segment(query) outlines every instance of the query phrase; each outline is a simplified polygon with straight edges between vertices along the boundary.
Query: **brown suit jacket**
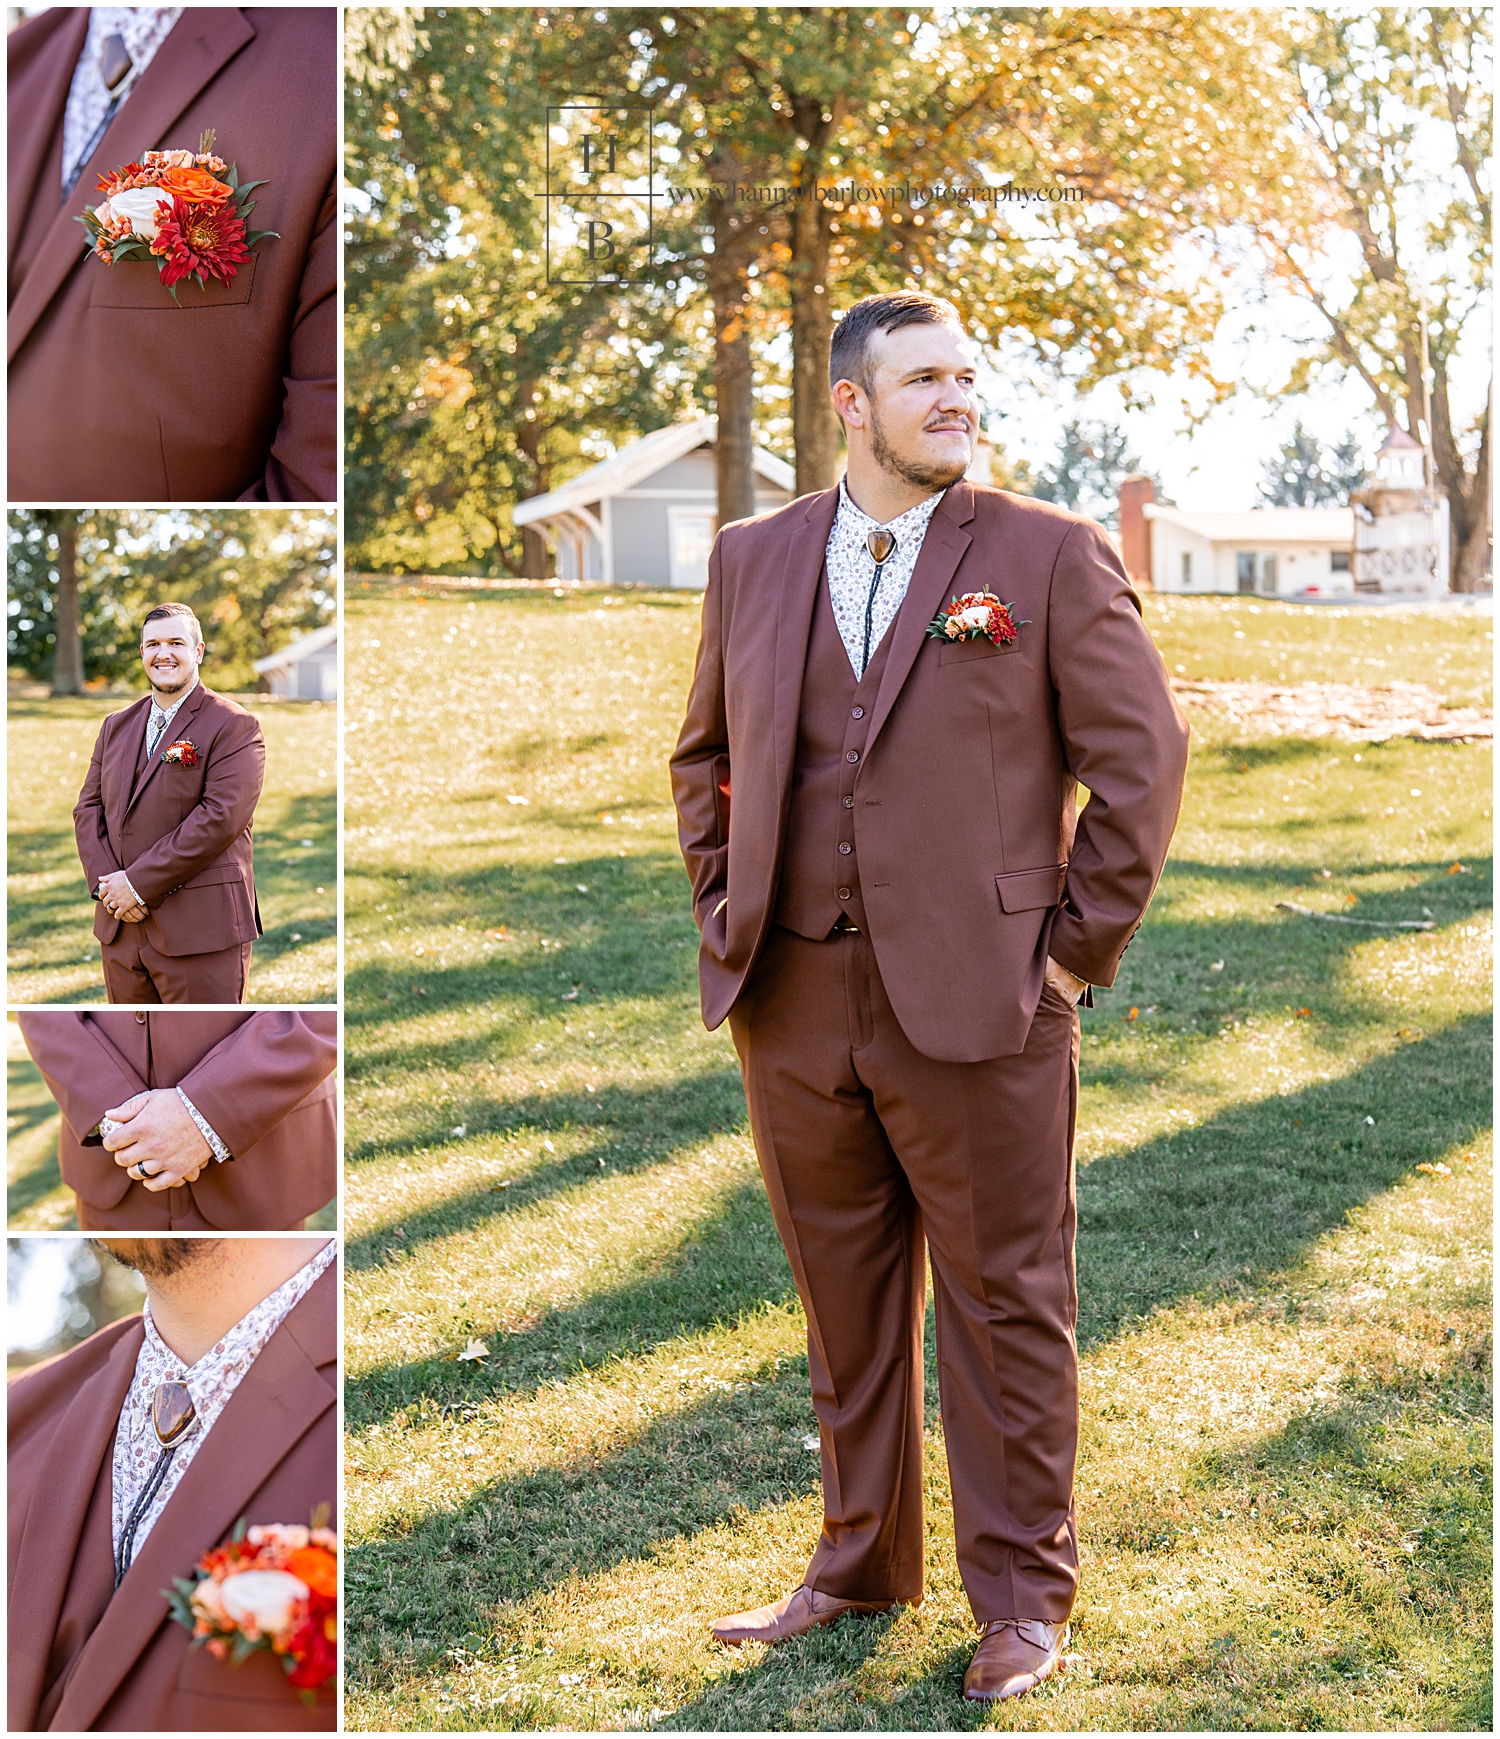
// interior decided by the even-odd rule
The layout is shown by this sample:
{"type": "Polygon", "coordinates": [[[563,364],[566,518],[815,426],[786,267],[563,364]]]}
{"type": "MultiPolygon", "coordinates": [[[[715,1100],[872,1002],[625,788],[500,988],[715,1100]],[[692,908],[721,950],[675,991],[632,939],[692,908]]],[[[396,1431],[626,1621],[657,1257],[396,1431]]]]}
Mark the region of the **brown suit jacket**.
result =
{"type": "MultiPolygon", "coordinates": [[[[1108,986],[1154,891],[1176,823],[1186,766],[1187,730],[1113,544],[1096,524],[1042,503],[962,481],[948,489],[932,519],[892,636],[854,791],[855,842],[865,913],[881,975],[904,1033],[921,1053],[942,1061],[973,1061],[1021,1052],[1040,995],[1047,953],[1092,984],[1108,986]],[[1013,645],[935,642],[924,631],[955,594],[989,587],[1023,624],[1013,645]],[[1080,817],[1074,795],[1080,782],[1091,794],[1080,817]]],[[[838,499],[832,489],[722,529],[711,556],[700,647],[685,721],[671,764],[681,844],[693,884],[704,1020],[712,1028],[726,1017],[757,958],[774,913],[811,619],[838,499]]]]}
{"type": "Polygon", "coordinates": [[[104,1112],[147,1088],[181,1087],[234,1157],[205,1163],[196,1182],[185,1185],[204,1220],[224,1230],[283,1230],[325,1205],[338,1191],[336,1104],[337,1015],[331,1012],[31,1011],[18,1017],[25,1042],[62,1113],[58,1160],[64,1180],[92,1208],[104,1212],[120,1204],[133,1182],[97,1137],[89,1138],[104,1112]]]}
{"type": "MultiPolygon", "coordinates": [[[[175,716],[151,763],[141,768],[150,695],[104,718],[74,814],[79,854],[91,897],[100,878],[122,868],[151,915],[141,921],[144,939],[159,952],[172,957],[209,952],[252,940],[262,932],[253,878],[252,824],[264,777],[264,744],[259,721],[249,711],[204,687],[201,680],[175,716]],[[162,750],[185,738],[198,750],[196,766],[163,763],[162,750]]],[[[116,939],[124,925],[97,902],[93,932],[102,944],[116,939]]]]}
{"type": "Polygon", "coordinates": [[[337,487],[336,149],[338,89],[337,12],[332,8],[189,8],[127,96],[65,202],[61,197],[62,127],[67,91],[87,32],[88,8],[57,8],[21,25],[9,38],[9,499],[92,503],[176,500],[334,501],[337,487]],[[279,232],[256,246],[229,286],[183,283],[175,305],[151,264],[86,260],[87,233],[75,218],[96,201],[98,177],[155,149],[196,148],[203,129],[217,131],[216,151],[248,180],[263,180],[249,227],[279,232]]]}
{"type": "Polygon", "coordinates": [[[164,1592],[237,1524],[306,1523],[319,1504],[337,1505],[336,1263],[293,1308],[237,1387],[136,1556],[117,1595],[114,1591],[110,1515],[113,1442],[144,1332],[139,1315],[110,1325],[70,1352],[21,1374],[10,1384],[8,1485],[9,1571],[8,1723],[10,1730],[123,1731],[332,1730],[337,1716],[332,1687],[320,1691],[316,1710],[305,1707],[270,1654],[258,1653],[237,1669],[192,1646],[190,1632],[169,1619],[164,1592]]]}

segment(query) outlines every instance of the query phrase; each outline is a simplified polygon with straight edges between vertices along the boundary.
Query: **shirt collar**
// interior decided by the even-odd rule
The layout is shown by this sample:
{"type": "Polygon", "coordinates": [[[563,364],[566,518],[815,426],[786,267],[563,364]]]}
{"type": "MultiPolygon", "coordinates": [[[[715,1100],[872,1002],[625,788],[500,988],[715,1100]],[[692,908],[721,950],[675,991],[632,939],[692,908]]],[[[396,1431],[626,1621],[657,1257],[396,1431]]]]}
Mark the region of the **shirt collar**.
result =
{"type": "MultiPolygon", "coordinates": [[[[938,492],[885,524],[884,529],[890,530],[896,538],[899,547],[905,535],[924,530],[947,490],[938,492]]],[[[845,475],[839,481],[839,513],[851,515],[856,526],[862,523],[868,528],[878,528],[881,524],[854,503],[847,489],[847,479],[845,475]]]]}

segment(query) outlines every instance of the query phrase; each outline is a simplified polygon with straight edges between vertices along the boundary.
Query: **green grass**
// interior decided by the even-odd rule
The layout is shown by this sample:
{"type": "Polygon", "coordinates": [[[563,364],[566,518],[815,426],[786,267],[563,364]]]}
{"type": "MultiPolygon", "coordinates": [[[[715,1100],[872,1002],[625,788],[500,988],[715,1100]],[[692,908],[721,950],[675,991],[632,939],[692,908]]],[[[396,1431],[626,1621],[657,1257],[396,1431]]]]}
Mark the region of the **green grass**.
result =
{"type": "MultiPolygon", "coordinates": [[[[955,1570],[935,1383],[928,1402],[928,1597],[921,1610],[841,1624],[777,1651],[720,1652],[705,1637],[712,1616],[785,1593],[801,1576],[820,1518],[802,1318],[755,1168],[731,1044],[698,1024],[694,940],[664,772],[695,650],[697,602],[688,596],[371,589],[352,598],[347,888],[347,1722],[352,1728],[1019,1729],[1486,1728],[1489,1724],[1489,749],[1475,744],[1249,741],[1200,724],[1176,853],[1116,990],[1085,1018],[1079,1146],[1083,1587],[1074,1622],[1078,1667],[1034,1696],[986,1713],[957,1695],[974,1635],[955,1570]],[[1432,932],[1366,929],[1278,912],[1286,900],[1377,923],[1432,914],[1432,932]]],[[[1363,680],[1371,643],[1362,614],[1261,606],[1273,645],[1240,642],[1220,601],[1150,602],[1152,628],[1194,676],[1363,680]]],[[[1399,671],[1474,705],[1488,658],[1483,620],[1406,612],[1374,619],[1420,647],[1399,671]]]]}
{"type": "MultiPolygon", "coordinates": [[[[78,1229],[74,1193],[62,1182],[57,1159],[61,1116],[42,1077],[28,1055],[14,1016],[7,1020],[7,1224],[12,1230],[34,1232],[78,1229]]],[[[337,1201],[329,1204],[307,1220],[309,1229],[337,1231],[337,1201]]]]}
{"type": "MultiPolygon", "coordinates": [[[[77,856],[72,813],[103,717],[127,703],[115,696],[72,699],[12,699],[9,706],[9,930],[8,1001],[69,1004],[104,1001],[100,948],[92,933],[93,911],[77,856]]],[[[337,894],[336,707],[319,703],[288,705],[245,694],[234,698],[260,716],[267,747],[266,780],[255,820],[255,872],[265,934],[254,944],[247,1002],[276,1004],[334,1002],[337,994],[337,894]]]]}

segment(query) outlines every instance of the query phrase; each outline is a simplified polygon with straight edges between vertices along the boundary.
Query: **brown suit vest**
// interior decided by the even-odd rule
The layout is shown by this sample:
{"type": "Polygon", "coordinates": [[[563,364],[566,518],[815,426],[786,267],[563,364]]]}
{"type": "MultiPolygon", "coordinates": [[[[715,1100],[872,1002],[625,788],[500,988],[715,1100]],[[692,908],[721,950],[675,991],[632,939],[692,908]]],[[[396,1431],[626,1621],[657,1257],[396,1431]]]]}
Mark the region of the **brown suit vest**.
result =
{"type": "Polygon", "coordinates": [[[894,629],[894,622],[874,652],[863,678],[857,683],[831,605],[825,564],[813,612],[799,708],[798,735],[774,923],[814,940],[826,937],[843,914],[862,931],[866,926],[854,840],[854,789],[894,629]]]}

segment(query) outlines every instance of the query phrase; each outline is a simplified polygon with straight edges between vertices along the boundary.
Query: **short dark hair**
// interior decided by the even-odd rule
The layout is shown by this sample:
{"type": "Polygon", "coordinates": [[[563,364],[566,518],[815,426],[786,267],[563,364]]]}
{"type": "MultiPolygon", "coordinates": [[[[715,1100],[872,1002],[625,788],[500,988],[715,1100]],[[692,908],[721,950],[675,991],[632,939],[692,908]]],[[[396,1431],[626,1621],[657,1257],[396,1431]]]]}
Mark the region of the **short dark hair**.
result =
{"type": "Polygon", "coordinates": [[[176,617],[186,617],[192,621],[198,641],[204,641],[203,632],[193,609],[189,605],[179,602],[167,602],[154,607],[143,620],[141,632],[143,638],[145,628],[152,620],[176,617]]]}
{"type": "Polygon", "coordinates": [[[866,297],[849,309],[834,328],[830,349],[830,388],[841,379],[851,380],[869,394],[871,390],[869,340],[874,331],[894,331],[913,324],[946,324],[962,330],[961,315],[952,303],[923,291],[887,292],[866,297]]]}

